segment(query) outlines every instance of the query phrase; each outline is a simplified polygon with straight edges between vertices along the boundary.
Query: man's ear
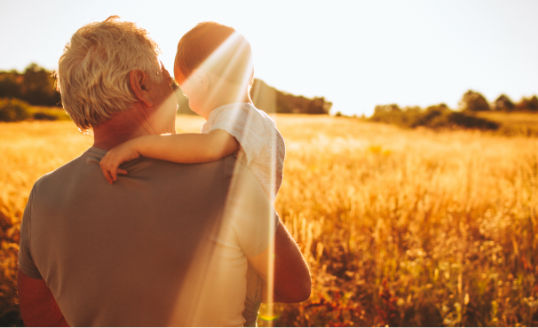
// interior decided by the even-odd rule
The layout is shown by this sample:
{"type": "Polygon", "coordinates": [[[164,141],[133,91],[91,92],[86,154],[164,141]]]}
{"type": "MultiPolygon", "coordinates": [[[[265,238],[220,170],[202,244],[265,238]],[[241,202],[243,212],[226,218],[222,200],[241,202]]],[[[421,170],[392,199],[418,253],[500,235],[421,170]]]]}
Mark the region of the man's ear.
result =
{"type": "Polygon", "coordinates": [[[133,70],[129,72],[129,84],[132,91],[135,97],[147,107],[152,107],[153,103],[151,100],[149,93],[149,80],[145,72],[138,70],[133,70]]]}

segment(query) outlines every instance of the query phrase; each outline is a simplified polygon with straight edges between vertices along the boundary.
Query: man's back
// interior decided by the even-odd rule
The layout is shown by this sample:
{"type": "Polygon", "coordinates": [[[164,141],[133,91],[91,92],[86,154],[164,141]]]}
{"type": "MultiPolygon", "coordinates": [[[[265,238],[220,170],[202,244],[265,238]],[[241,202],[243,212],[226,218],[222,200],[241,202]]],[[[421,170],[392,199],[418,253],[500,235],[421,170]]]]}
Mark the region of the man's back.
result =
{"type": "MultiPolygon", "coordinates": [[[[241,250],[234,244],[235,232],[225,243],[213,238],[214,232],[220,230],[235,163],[234,157],[206,164],[184,165],[145,159],[132,162],[127,165],[128,175],[119,179],[114,185],[109,185],[102,176],[98,164],[105,151],[95,148],[91,148],[80,157],[39,180],[32,191],[23,220],[20,257],[21,269],[27,276],[44,279],[70,325],[130,325],[205,324],[201,321],[180,322],[185,313],[189,298],[198,296],[196,288],[189,287],[192,265],[200,254],[200,249],[212,244],[222,244],[232,252],[230,258],[238,258],[236,272],[229,274],[229,283],[235,295],[213,295],[232,312],[219,315],[220,325],[229,324],[242,324],[240,315],[246,287],[241,273],[246,270],[246,258],[237,255],[241,250]]],[[[210,280],[213,272],[205,272],[210,280]]],[[[210,320],[206,324],[219,324],[210,320]]]]}

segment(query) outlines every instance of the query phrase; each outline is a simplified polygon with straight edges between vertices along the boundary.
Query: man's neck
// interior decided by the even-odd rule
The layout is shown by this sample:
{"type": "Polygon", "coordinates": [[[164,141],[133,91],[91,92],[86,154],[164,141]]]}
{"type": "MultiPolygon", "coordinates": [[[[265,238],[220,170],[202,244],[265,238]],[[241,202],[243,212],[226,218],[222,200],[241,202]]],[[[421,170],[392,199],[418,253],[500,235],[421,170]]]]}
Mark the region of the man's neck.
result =
{"type": "Polygon", "coordinates": [[[153,132],[148,121],[147,113],[136,105],[131,108],[121,112],[114,114],[111,118],[97,126],[93,127],[94,142],[93,146],[101,149],[108,150],[122,143],[139,136],[150,134],[153,132]]]}

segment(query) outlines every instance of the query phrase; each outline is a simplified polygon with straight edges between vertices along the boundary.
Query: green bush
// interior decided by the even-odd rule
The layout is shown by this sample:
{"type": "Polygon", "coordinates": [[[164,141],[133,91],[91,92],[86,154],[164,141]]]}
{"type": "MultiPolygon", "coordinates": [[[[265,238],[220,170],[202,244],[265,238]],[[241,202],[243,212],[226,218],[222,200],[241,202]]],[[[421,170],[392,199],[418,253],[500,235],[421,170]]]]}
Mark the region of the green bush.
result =
{"type": "Polygon", "coordinates": [[[32,116],[31,112],[30,107],[26,102],[16,99],[0,99],[0,121],[9,122],[13,122],[28,119],[32,116]]]}
{"type": "Polygon", "coordinates": [[[499,124],[495,122],[482,118],[474,116],[469,115],[461,112],[451,112],[448,117],[449,121],[458,126],[464,128],[472,129],[489,130],[496,130],[499,128],[499,124]]]}
{"type": "Polygon", "coordinates": [[[41,120],[50,121],[59,119],[57,117],[48,113],[40,112],[36,112],[38,113],[33,114],[33,119],[36,120],[41,120]]]}
{"type": "Polygon", "coordinates": [[[31,107],[32,115],[33,120],[45,121],[66,120],[70,120],[70,118],[66,112],[60,107],[31,107]]]}

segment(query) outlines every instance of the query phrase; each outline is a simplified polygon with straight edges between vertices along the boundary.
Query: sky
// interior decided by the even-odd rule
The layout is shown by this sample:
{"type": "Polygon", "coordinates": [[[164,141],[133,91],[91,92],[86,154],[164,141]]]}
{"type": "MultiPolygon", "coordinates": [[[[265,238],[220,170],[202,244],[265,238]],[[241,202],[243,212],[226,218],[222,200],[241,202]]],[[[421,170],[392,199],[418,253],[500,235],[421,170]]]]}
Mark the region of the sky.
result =
{"type": "Polygon", "coordinates": [[[16,0],[0,0],[0,70],[22,70],[32,61],[49,69],[54,69],[65,45],[76,30],[87,23],[104,20],[111,15],[117,15],[146,29],[160,47],[163,64],[172,72],[176,46],[180,36],[201,21],[215,21],[234,27],[251,42],[254,55],[255,76],[283,91],[308,97],[321,96],[333,102],[333,113],[370,115],[376,105],[394,103],[404,106],[427,106],[443,102],[455,109],[465,90],[471,89],[480,92],[491,102],[503,92],[517,102],[522,96],[538,95],[538,18],[538,0],[464,0],[436,1],[432,0],[312,1],[275,0],[267,1],[246,0],[210,1],[199,0],[173,1],[97,0],[93,1],[55,0],[42,1],[16,0]]]}

